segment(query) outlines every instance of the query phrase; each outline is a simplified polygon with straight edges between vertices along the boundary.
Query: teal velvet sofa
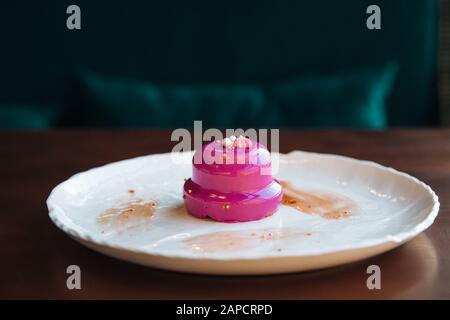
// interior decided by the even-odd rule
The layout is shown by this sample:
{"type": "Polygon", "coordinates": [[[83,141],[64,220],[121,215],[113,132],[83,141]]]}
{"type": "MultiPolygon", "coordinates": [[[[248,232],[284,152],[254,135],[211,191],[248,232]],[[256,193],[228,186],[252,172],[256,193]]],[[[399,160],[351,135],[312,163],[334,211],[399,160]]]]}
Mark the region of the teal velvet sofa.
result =
{"type": "Polygon", "coordinates": [[[81,9],[81,30],[67,30],[66,25],[66,9],[73,1],[46,1],[25,3],[11,1],[1,4],[0,97],[0,129],[84,127],[190,127],[194,120],[203,120],[206,127],[295,127],[384,128],[390,126],[435,126],[440,124],[437,94],[440,3],[436,0],[322,1],[269,1],[265,0],[237,1],[75,1],[81,9]],[[381,30],[370,30],[366,27],[367,7],[376,3],[381,9],[381,30]]]}

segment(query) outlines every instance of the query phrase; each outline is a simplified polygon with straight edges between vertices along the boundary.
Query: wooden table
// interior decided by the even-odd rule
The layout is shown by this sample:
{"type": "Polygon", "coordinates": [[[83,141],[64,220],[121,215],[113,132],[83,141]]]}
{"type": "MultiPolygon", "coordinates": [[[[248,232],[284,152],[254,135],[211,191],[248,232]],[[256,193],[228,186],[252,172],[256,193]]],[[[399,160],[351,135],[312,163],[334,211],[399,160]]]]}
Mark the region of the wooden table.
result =
{"type": "Polygon", "coordinates": [[[340,154],[374,161],[412,174],[431,186],[440,197],[441,209],[435,224],[423,234],[406,244],[385,254],[354,264],[321,271],[276,276],[254,277],[224,277],[189,275],[151,269],[113,259],[87,249],[68,237],[48,219],[45,200],[54,186],[75,173],[110,162],[151,153],[167,152],[171,150],[170,131],[64,131],[42,132],[0,132],[0,193],[1,197],[0,244],[0,298],[37,298],[90,299],[94,298],[195,299],[242,299],[263,298],[304,299],[327,298],[450,298],[450,130],[437,129],[433,130],[398,130],[383,132],[339,131],[297,131],[281,130],[281,151],[285,152],[296,149],[340,154]],[[72,264],[80,265],[82,272],[82,290],[68,290],[66,286],[66,267],[72,264]],[[372,264],[380,265],[382,272],[382,289],[369,291],[366,286],[366,267],[372,264]]]}

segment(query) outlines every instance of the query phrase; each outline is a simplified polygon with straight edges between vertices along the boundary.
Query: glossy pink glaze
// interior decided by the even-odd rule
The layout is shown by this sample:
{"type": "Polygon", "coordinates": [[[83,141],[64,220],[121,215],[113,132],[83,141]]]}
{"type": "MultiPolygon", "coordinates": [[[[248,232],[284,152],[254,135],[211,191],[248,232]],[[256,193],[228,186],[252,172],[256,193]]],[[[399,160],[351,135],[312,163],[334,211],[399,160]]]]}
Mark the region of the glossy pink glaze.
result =
{"type": "Polygon", "coordinates": [[[223,222],[239,222],[257,220],[272,215],[276,210],[281,201],[282,195],[282,189],[280,185],[271,175],[271,163],[269,151],[261,144],[255,143],[249,148],[224,148],[215,142],[204,145],[201,154],[197,153],[193,159],[193,173],[192,178],[187,180],[184,186],[184,199],[187,210],[193,215],[199,218],[209,217],[215,220],[223,222]]]}

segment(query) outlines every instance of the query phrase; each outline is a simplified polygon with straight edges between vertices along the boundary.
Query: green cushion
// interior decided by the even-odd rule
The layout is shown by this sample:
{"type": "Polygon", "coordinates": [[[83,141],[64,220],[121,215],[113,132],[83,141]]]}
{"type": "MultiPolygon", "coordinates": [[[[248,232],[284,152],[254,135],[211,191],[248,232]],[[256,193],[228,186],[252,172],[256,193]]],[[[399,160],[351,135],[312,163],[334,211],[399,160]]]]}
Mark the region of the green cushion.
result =
{"type": "Polygon", "coordinates": [[[65,119],[74,126],[115,127],[132,128],[155,127],[181,127],[192,128],[194,120],[203,120],[203,127],[233,128],[242,127],[332,127],[381,128],[386,126],[385,100],[391,89],[396,72],[393,66],[379,69],[364,69],[342,74],[306,77],[280,83],[273,86],[259,87],[254,85],[155,85],[134,80],[102,76],[91,73],[84,73],[77,88],[68,99],[73,105],[65,119]]]}
{"type": "Polygon", "coordinates": [[[194,120],[204,120],[204,126],[212,127],[249,126],[257,115],[261,113],[264,103],[264,96],[262,90],[256,86],[192,85],[174,85],[158,86],[143,82],[117,78],[112,78],[86,73],[81,78],[81,82],[70,101],[80,101],[72,108],[74,116],[78,118],[78,122],[71,125],[80,125],[110,127],[192,127],[194,120]]]}
{"type": "Polygon", "coordinates": [[[281,123],[287,126],[304,127],[317,127],[372,128],[381,128],[386,127],[387,121],[385,101],[391,91],[397,68],[391,64],[386,67],[379,69],[365,69],[341,74],[303,78],[285,82],[275,86],[271,92],[271,97],[273,101],[273,106],[281,115],[281,123]]]}
{"type": "Polygon", "coordinates": [[[51,128],[55,124],[56,116],[56,112],[45,108],[33,106],[19,105],[0,105],[0,129],[44,129],[51,128]]]}

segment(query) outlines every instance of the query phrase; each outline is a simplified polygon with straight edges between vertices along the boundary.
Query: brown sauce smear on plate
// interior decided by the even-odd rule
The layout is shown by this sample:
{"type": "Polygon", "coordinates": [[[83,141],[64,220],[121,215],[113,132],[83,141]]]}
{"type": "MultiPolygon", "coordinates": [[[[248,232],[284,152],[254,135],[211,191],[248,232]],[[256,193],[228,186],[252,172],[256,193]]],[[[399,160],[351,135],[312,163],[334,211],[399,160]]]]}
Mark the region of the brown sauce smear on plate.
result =
{"type": "Polygon", "coordinates": [[[156,208],[156,202],[145,202],[139,199],[135,199],[137,200],[132,200],[106,210],[101,214],[97,217],[97,221],[101,224],[125,224],[131,220],[142,219],[149,219],[153,217],[154,211],[156,208]]]}
{"type": "Polygon", "coordinates": [[[187,245],[186,248],[191,251],[198,252],[210,253],[218,251],[220,252],[240,250],[252,247],[248,235],[240,232],[220,231],[196,236],[190,238],[182,241],[187,245]]]}
{"type": "Polygon", "coordinates": [[[353,200],[345,196],[328,192],[314,191],[316,192],[301,190],[293,186],[292,183],[284,181],[279,181],[283,188],[283,195],[282,204],[292,207],[304,213],[314,215],[318,215],[326,219],[339,219],[348,217],[357,210],[358,206],[353,200]]]}
{"type": "Polygon", "coordinates": [[[266,241],[275,241],[287,238],[291,238],[295,237],[299,238],[312,235],[311,233],[284,228],[275,228],[271,229],[261,229],[245,231],[246,230],[232,231],[220,231],[194,236],[182,241],[186,246],[185,248],[194,252],[206,253],[221,252],[227,252],[253,248],[266,241]]]}

